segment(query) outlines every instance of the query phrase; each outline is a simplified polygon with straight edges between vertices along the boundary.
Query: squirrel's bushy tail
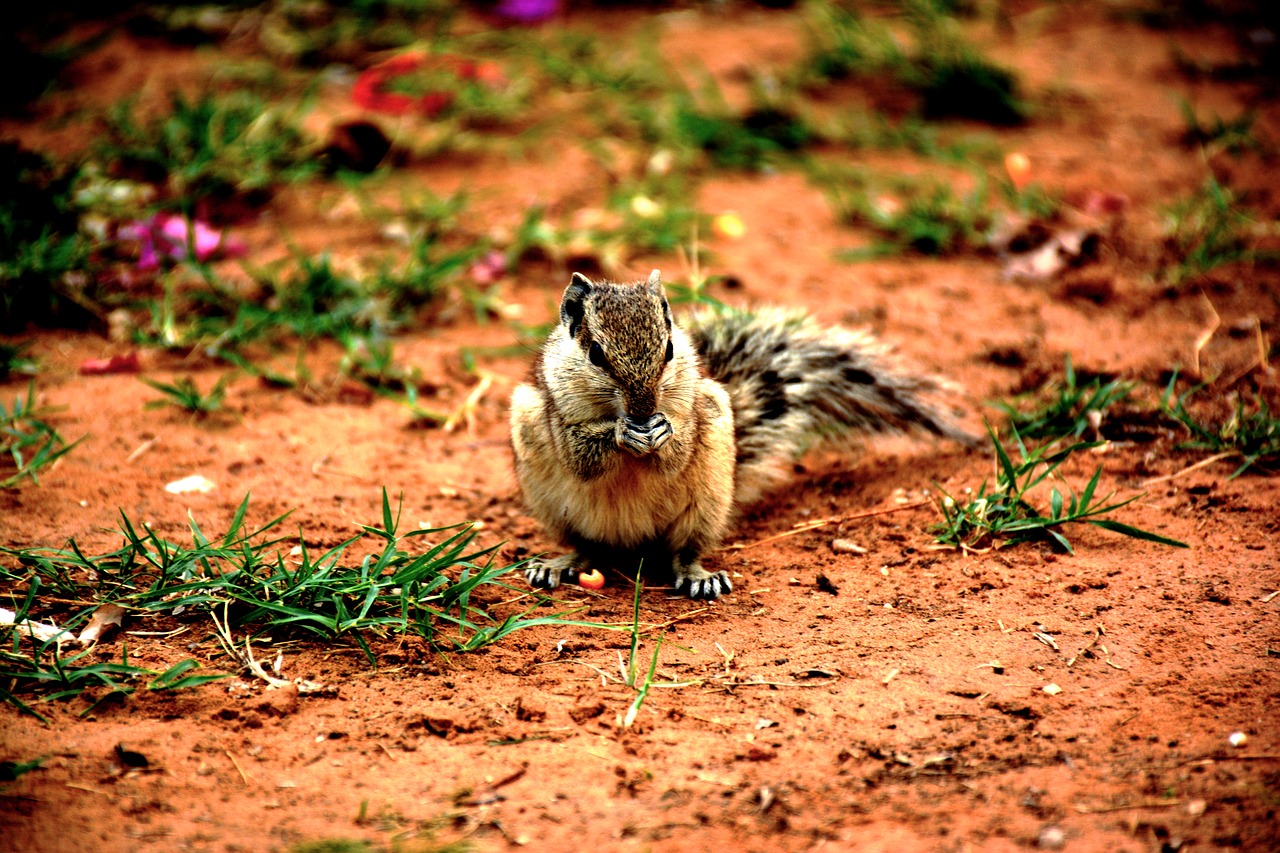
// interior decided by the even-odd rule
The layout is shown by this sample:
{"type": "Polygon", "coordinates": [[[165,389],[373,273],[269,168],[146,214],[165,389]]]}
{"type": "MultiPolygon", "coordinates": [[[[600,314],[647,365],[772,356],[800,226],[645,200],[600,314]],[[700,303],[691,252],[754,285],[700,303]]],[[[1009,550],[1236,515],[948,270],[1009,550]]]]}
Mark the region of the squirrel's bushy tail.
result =
{"type": "Polygon", "coordinates": [[[922,432],[971,444],[976,440],[940,407],[940,397],[955,389],[942,379],[909,369],[869,333],[834,327],[822,327],[801,315],[778,308],[749,312],[699,312],[682,324],[698,351],[708,374],[726,387],[734,410],[737,457],[735,498],[739,505],[749,503],[784,475],[789,462],[815,440],[850,433],[895,433],[922,432]]]}

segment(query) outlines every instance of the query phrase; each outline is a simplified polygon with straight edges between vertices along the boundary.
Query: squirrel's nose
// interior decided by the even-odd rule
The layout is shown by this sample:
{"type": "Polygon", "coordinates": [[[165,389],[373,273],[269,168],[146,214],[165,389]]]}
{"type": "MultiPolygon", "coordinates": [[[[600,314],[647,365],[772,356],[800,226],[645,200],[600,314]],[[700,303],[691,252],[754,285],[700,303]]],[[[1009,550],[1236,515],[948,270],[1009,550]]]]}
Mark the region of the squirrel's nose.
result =
{"type": "Polygon", "coordinates": [[[631,395],[625,407],[627,420],[643,427],[651,420],[657,409],[656,400],[652,393],[631,395]]]}

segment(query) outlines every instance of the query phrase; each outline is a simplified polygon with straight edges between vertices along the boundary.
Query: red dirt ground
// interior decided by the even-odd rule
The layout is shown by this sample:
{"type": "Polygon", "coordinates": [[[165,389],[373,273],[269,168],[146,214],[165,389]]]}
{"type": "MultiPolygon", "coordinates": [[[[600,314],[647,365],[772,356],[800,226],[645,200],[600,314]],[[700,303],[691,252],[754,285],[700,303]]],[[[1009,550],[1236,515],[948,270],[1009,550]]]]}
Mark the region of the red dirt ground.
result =
{"type": "MultiPolygon", "coordinates": [[[[0,707],[0,760],[49,757],[42,768],[0,788],[0,836],[9,851],[256,851],[339,837],[406,846],[464,838],[474,849],[729,850],[1280,849],[1280,565],[1277,480],[1254,473],[1230,481],[1231,461],[1165,479],[1201,458],[1173,448],[1181,436],[1161,427],[1151,442],[1118,442],[1067,467],[1076,489],[1102,464],[1105,488],[1146,495],[1116,517],[1191,545],[1177,550],[1088,528],[1070,532],[1074,556],[1034,545],[970,554],[929,549],[933,507],[908,505],[939,484],[953,494],[991,475],[989,454],[925,442],[877,442],[856,453],[825,451],[806,456],[790,486],[744,519],[732,540],[752,547],[718,552],[709,562],[733,575],[735,593],[708,606],[646,589],[641,619],[665,627],[659,677],[693,686],[653,689],[633,727],[619,725],[634,693],[613,677],[630,637],[589,629],[529,629],[477,654],[437,654],[415,640],[382,643],[375,671],[353,644],[283,644],[283,675],[336,686],[336,695],[302,696],[243,677],[169,695],[142,692],[80,718],[84,699],[41,706],[49,725],[0,707]],[[770,540],[806,520],[883,509],[899,510],[770,540]],[[117,744],[147,756],[146,769],[119,767],[117,744]],[[867,554],[835,553],[834,539],[853,539],[867,554]]],[[[960,382],[975,408],[1056,375],[1069,352],[1078,367],[1158,385],[1173,366],[1191,364],[1212,303],[1223,324],[1199,354],[1204,377],[1249,375],[1274,395],[1274,366],[1256,364],[1255,324],[1274,339],[1280,312],[1275,271],[1239,269],[1215,287],[1169,296],[1153,284],[1159,208],[1202,184],[1207,164],[1180,144],[1179,95],[1220,116],[1257,108],[1259,132],[1280,140],[1280,109],[1241,83],[1191,83],[1175,72],[1169,44],[1207,60],[1233,55],[1226,29],[1166,34],[1108,17],[1098,4],[1051,4],[1013,19],[1011,33],[976,26],[972,35],[1037,92],[1056,91],[1053,110],[1030,126],[997,134],[1003,149],[1027,152],[1037,180],[1077,201],[1096,189],[1128,196],[1127,215],[1099,264],[1048,285],[1004,281],[994,258],[896,258],[849,266],[832,255],[869,237],[837,223],[820,191],[795,174],[710,177],[701,189],[703,211],[736,210],[748,227],[743,241],[711,237],[711,272],[736,275],[742,287],[715,293],[730,302],[802,305],[824,321],[867,324],[913,359],[960,382]]],[[[394,403],[338,396],[313,402],[241,377],[229,392],[236,417],[202,422],[142,407],[157,394],[130,376],[79,377],[78,363],[128,348],[84,333],[39,332],[40,386],[66,437],[90,436],[36,487],[0,494],[0,539],[14,547],[59,546],[73,535],[89,554],[116,546],[119,512],[183,541],[189,512],[207,533],[221,532],[246,491],[257,522],[290,510],[312,545],[331,546],[379,517],[380,487],[403,492],[408,523],[480,520],[505,561],[554,548],[520,507],[506,439],[506,398],[528,369],[527,357],[485,360],[495,380],[470,431],[410,430],[394,403]],[[171,496],[163,484],[197,472],[217,483],[209,495],[171,496]]],[[[591,163],[545,144],[518,160],[492,156],[417,164],[403,177],[442,192],[471,187],[477,221],[513,225],[532,200],[599,203],[601,176],[591,163]]],[[[736,9],[730,16],[688,11],[664,18],[664,51],[675,63],[697,57],[730,84],[748,64],[787,62],[801,50],[792,14],[736,9]]],[[[137,42],[121,33],[84,61],[92,82],[54,100],[65,111],[201,74],[209,55],[137,42]]],[[[342,188],[321,183],[288,191],[246,234],[255,257],[280,256],[282,228],[300,246],[352,254],[379,237],[371,224],[316,214],[342,200],[342,188]]],[[[511,331],[457,310],[399,342],[397,355],[440,383],[434,408],[455,408],[474,383],[457,365],[461,345],[510,345],[511,331]]],[[[101,651],[158,669],[191,655],[215,669],[227,661],[207,634],[141,638],[139,620],[101,651]]],[[[568,272],[550,267],[522,272],[504,293],[530,323],[549,318],[568,272]]],[[[555,596],[590,619],[626,624],[632,602],[625,579],[614,575],[599,595],[570,586],[555,596]]],[[[74,149],[76,132],[38,120],[0,124],[0,134],[46,150],[74,149]]],[[[1274,191],[1274,164],[1253,155],[1211,163],[1244,185],[1274,191]]],[[[194,375],[206,387],[223,368],[147,351],[146,376],[194,375]]],[[[678,257],[643,257],[629,273],[687,277],[678,257]]],[[[579,19],[624,39],[640,12],[579,19]]],[[[316,376],[336,375],[336,347],[311,354],[316,376]]],[[[889,168],[905,156],[869,154],[859,160],[889,168]]]]}

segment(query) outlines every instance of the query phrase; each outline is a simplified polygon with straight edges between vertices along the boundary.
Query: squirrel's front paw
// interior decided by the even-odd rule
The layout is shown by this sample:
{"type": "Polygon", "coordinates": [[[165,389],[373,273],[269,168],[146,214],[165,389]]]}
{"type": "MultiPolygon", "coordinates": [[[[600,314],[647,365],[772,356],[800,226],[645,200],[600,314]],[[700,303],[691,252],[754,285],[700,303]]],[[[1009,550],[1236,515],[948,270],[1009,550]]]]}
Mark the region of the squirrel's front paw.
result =
{"type": "Polygon", "coordinates": [[[576,583],[578,572],[577,568],[563,564],[564,557],[550,562],[534,561],[525,571],[525,576],[529,584],[535,588],[550,590],[554,590],[563,582],[576,583]]]}
{"type": "Polygon", "coordinates": [[[674,430],[667,418],[660,412],[644,421],[640,421],[625,417],[619,420],[617,431],[617,442],[620,447],[636,456],[643,456],[659,450],[672,437],[674,430]]]}
{"type": "Polygon", "coordinates": [[[690,598],[696,600],[713,600],[732,591],[732,585],[725,570],[713,574],[704,572],[705,577],[697,578],[689,576],[678,576],[675,581],[674,588],[677,592],[683,592],[690,598]]]}

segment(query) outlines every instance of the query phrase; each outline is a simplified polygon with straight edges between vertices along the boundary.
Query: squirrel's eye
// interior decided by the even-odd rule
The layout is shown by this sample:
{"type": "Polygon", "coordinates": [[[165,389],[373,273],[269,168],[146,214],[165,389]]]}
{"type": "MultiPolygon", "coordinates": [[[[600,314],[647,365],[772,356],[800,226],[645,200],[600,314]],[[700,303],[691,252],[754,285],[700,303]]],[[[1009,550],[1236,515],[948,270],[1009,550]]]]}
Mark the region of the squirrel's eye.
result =
{"type": "Polygon", "coordinates": [[[603,369],[608,364],[602,347],[597,342],[593,342],[590,346],[588,353],[589,360],[594,365],[603,369]]]}
{"type": "Polygon", "coordinates": [[[669,363],[673,360],[674,354],[674,348],[672,340],[668,340],[664,357],[664,361],[669,363]]]}

